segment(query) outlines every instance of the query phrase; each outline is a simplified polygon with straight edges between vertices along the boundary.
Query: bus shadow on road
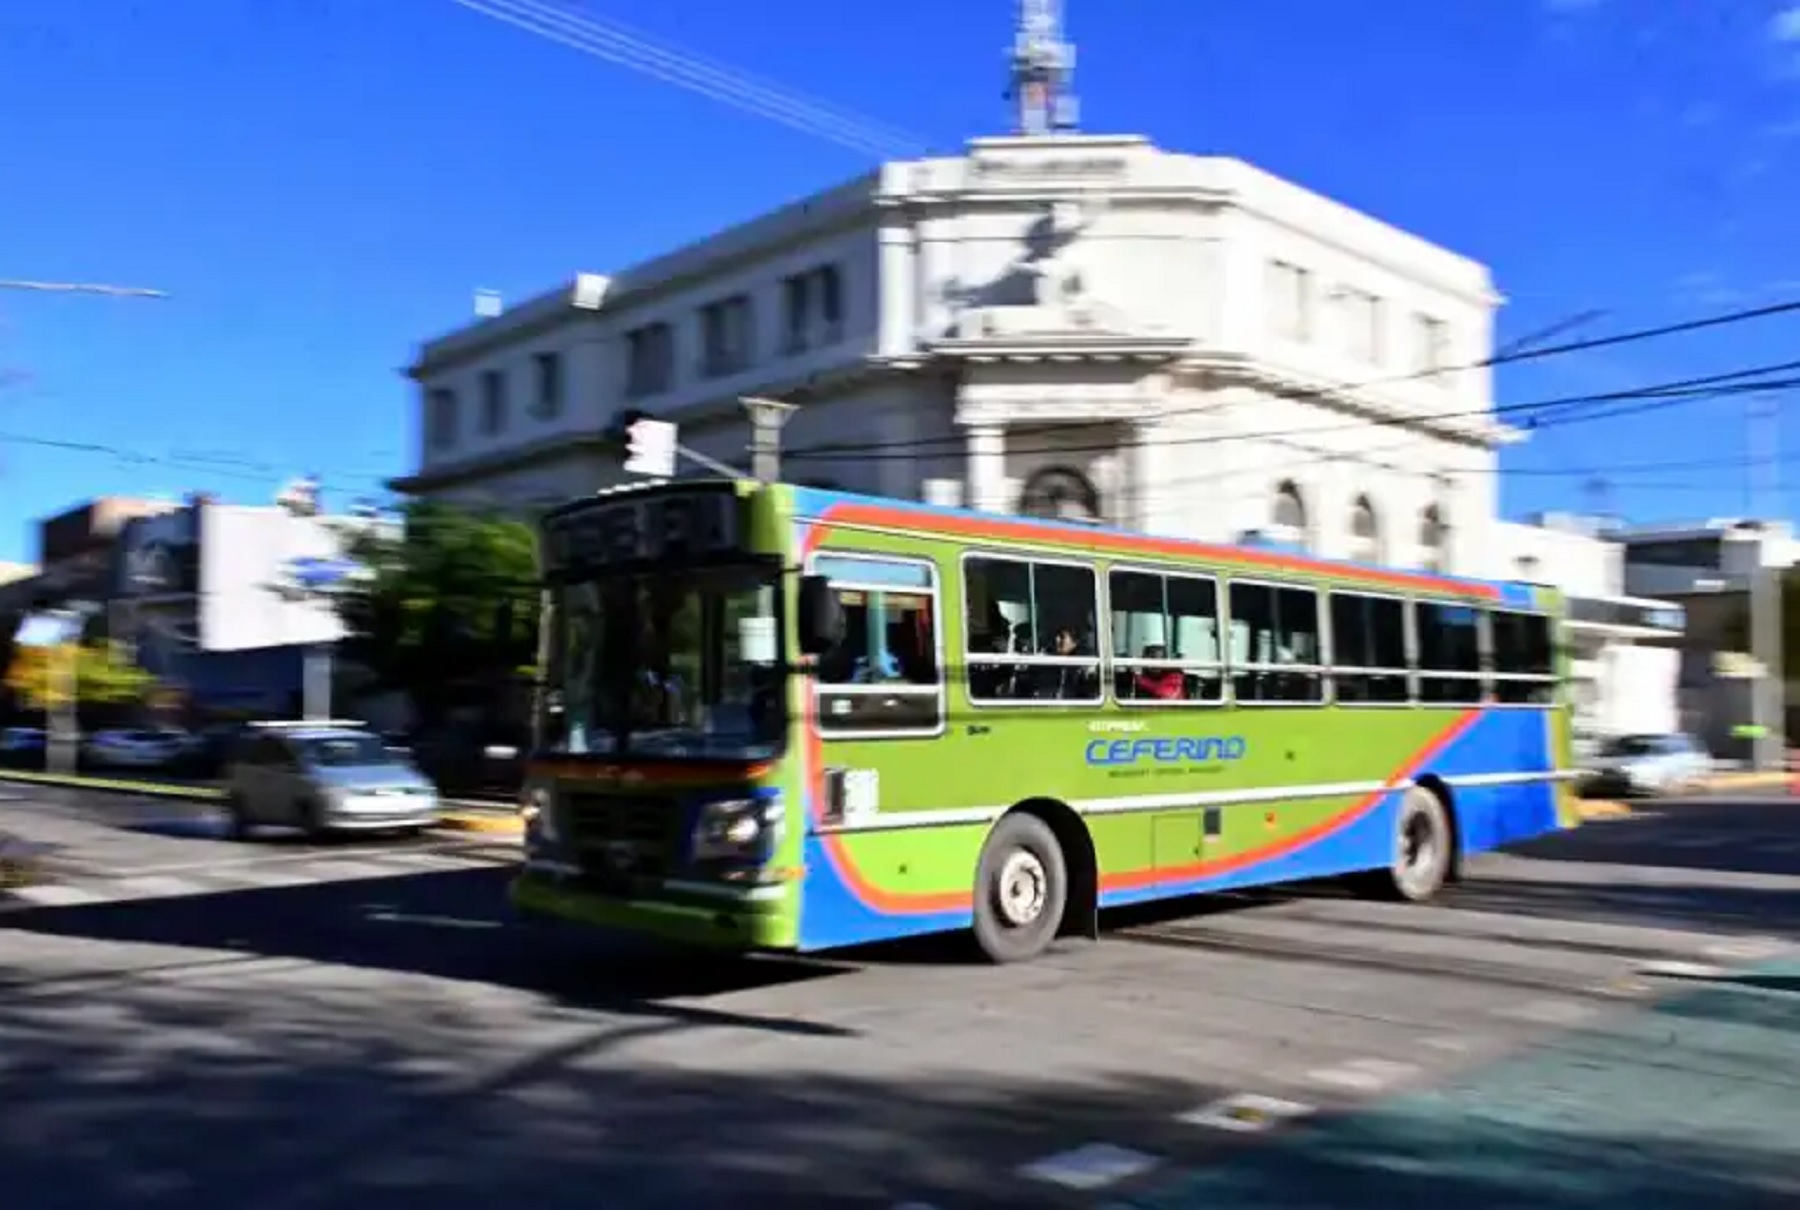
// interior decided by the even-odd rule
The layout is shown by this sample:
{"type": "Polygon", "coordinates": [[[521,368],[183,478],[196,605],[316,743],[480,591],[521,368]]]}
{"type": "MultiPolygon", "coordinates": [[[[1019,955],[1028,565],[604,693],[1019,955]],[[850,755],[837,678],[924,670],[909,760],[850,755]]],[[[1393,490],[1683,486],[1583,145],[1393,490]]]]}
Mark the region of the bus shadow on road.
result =
{"type": "MultiPolygon", "coordinates": [[[[752,957],[683,949],[609,933],[523,925],[504,908],[506,869],[475,869],[15,911],[0,919],[0,935],[7,931],[149,946],[160,946],[425,976],[523,991],[579,1008],[624,1013],[640,1010],[666,1014],[671,1000],[710,997],[831,977],[849,970],[843,963],[752,957]]],[[[836,1027],[683,1009],[718,1024],[837,1036],[836,1027]]]]}

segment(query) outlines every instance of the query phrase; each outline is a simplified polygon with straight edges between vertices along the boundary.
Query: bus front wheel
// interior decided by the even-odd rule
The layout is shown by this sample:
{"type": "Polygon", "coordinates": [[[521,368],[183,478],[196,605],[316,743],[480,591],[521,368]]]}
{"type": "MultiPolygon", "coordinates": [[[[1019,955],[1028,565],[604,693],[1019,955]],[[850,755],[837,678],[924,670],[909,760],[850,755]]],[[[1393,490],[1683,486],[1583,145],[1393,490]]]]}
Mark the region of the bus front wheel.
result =
{"type": "Polygon", "coordinates": [[[1046,950],[1057,936],[1066,907],[1068,891],[1067,865],[1060,844],[1049,826],[1034,815],[1017,813],[1004,817],[993,830],[983,848],[978,869],[974,911],[974,936],[983,953],[994,963],[1016,962],[1031,959],[1046,950]]]}
{"type": "Polygon", "coordinates": [[[1396,815],[1390,867],[1373,873],[1371,880],[1374,889],[1384,898],[1416,903],[1428,902],[1439,893],[1449,879],[1454,866],[1456,841],[1447,806],[1438,794],[1425,786],[1413,786],[1406,791],[1396,815]]]}

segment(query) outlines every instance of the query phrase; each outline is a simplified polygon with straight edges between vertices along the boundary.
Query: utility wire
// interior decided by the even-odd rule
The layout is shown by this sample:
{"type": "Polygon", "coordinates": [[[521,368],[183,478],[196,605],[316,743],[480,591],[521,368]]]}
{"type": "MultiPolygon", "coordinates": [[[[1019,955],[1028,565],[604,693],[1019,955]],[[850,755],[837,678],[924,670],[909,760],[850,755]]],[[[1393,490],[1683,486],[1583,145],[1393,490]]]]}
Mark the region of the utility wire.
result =
{"type": "Polygon", "coordinates": [[[457,5],[604,60],[876,158],[907,158],[921,154],[926,143],[912,134],[801,93],[735,67],[650,38],[618,22],[591,17],[542,0],[450,0],[457,5]]]}
{"type": "MultiPolygon", "coordinates": [[[[1295,401],[1328,400],[1335,395],[1453,375],[1462,372],[1589,351],[1748,322],[1777,315],[1800,312],[1800,299],[1733,311],[1606,336],[1497,354],[1465,365],[1421,370],[1352,383],[1283,393],[1282,398],[1295,401]]],[[[784,451],[784,458],[815,457],[830,452],[859,458],[885,450],[904,449],[915,453],[960,451],[965,441],[960,434],[917,441],[845,444],[830,443],[784,451]]],[[[1444,412],[1431,412],[1392,418],[1372,418],[1335,426],[1335,431],[1362,429],[1372,425],[1415,427],[1443,420],[1507,414],[1520,408],[1505,405],[1444,412]]],[[[1094,420],[1032,426],[1032,434],[1039,437],[1062,431],[1083,431],[1093,428],[1094,420]]],[[[1217,402],[1163,413],[1161,418],[1210,413],[1218,408],[1217,402]]],[[[1594,396],[1572,396],[1568,402],[1582,402],[1594,396]]],[[[1320,427],[1312,431],[1334,431],[1333,427],[1320,427]]],[[[1283,434],[1246,434],[1251,437],[1283,434]]]]}

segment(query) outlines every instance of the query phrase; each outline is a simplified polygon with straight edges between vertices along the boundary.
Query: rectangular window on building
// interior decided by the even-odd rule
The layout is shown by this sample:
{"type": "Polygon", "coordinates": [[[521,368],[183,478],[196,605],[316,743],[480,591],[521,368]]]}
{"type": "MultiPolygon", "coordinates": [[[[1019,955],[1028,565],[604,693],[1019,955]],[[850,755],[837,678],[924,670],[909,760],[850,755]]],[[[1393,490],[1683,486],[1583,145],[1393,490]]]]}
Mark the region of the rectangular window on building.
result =
{"type": "Polygon", "coordinates": [[[823,347],[842,341],[844,330],[844,309],[841,272],[836,265],[824,265],[817,270],[818,311],[821,328],[819,342],[823,347]]]}
{"type": "Polygon", "coordinates": [[[1450,384],[1450,358],[1448,325],[1442,320],[1421,313],[1414,316],[1415,334],[1415,349],[1414,370],[1422,378],[1442,387],[1450,384]]]}
{"type": "Polygon", "coordinates": [[[1489,613],[1494,689],[1497,701],[1514,704],[1549,704],[1555,701],[1555,657],[1550,620],[1544,615],[1512,611],[1494,610],[1489,613]]]}
{"type": "Polygon", "coordinates": [[[1292,263],[1276,260],[1269,263],[1266,288],[1268,292],[1268,324],[1271,332],[1282,339],[1305,342],[1311,337],[1312,280],[1309,271],[1292,263]]]}
{"type": "Polygon", "coordinates": [[[1115,699],[1124,704],[1219,702],[1224,695],[1217,585],[1212,578],[1117,570],[1108,575],[1109,616],[1111,625],[1115,699]]]}
{"type": "Polygon", "coordinates": [[[538,419],[551,419],[562,411],[564,389],[562,360],[559,354],[552,352],[538,353],[534,359],[535,375],[534,414],[538,419]]]}
{"type": "Polygon", "coordinates": [[[1231,583],[1229,594],[1231,629],[1230,666],[1235,699],[1240,702],[1323,702],[1324,670],[1322,666],[1320,600],[1316,590],[1271,584],[1239,581],[1231,583]]]}
{"type": "Polygon", "coordinates": [[[1340,334],[1344,352],[1349,358],[1368,365],[1380,365],[1383,359],[1382,318],[1382,302],[1372,293],[1346,286],[1339,292],[1338,303],[1340,334]]]}
{"type": "Polygon", "coordinates": [[[506,379],[504,373],[498,370],[488,370],[481,374],[481,430],[484,435],[496,435],[504,429],[506,420],[506,379]]]}
{"type": "Polygon", "coordinates": [[[741,294],[709,304],[701,309],[702,333],[702,373],[708,377],[721,377],[738,373],[748,369],[752,363],[754,343],[752,300],[746,295],[741,294]]]}
{"type": "Polygon", "coordinates": [[[819,729],[831,736],[916,734],[940,730],[945,716],[943,681],[938,659],[938,595],[935,569],[929,563],[842,554],[819,554],[808,570],[828,577],[846,620],[844,641],[819,657],[816,678],[819,729]]]}
{"type": "Polygon", "coordinates": [[[1409,701],[1409,676],[1405,632],[1405,603],[1398,598],[1332,591],[1330,598],[1333,682],[1337,700],[1344,703],[1394,704],[1409,701]]]}
{"type": "Polygon", "coordinates": [[[428,397],[426,423],[428,444],[432,449],[443,450],[454,448],[458,439],[458,399],[455,391],[447,387],[430,390],[428,397]]]}
{"type": "Polygon", "coordinates": [[[1415,603],[1415,629],[1418,644],[1419,700],[1427,704],[1479,704],[1483,698],[1480,639],[1481,611],[1470,605],[1424,602],[1415,603]]]}
{"type": "Polygon", "coordinates": [[[811,274],[803,273],[786,277],[782,283],[783,306],[783,353],[790,354],[802,352],[808,347],[812,312],[810,297],[811,274]]]}
{"type": "Polygon", "coordinates": [[[634,399],[658,394],[671,389],[674,377],[674,329],[667,322],[655,322],[626,333],[627,365],[625,396],[634,399]]]}
{"type": "Polygon", "coordinates": [[[967,676],[970,699],[979,702],[1097,703],[1101,700],[1097,621],[1098,576],[1090,566],[980,556],[966,559],[963,568],[966,609],[967,676]]]}

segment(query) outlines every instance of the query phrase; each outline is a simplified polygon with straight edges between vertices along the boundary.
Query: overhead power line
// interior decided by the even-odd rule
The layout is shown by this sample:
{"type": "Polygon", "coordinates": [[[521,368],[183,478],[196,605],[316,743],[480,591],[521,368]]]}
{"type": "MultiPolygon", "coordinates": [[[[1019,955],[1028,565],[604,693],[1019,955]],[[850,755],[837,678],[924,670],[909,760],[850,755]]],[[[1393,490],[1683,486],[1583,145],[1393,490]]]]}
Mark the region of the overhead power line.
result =
{"type": "Polygon", "coordinates": [[[927,141],[914,134],[797,91],[734,66],[651,37],[620,22],[579,13],[544,0],[450,0],[457,5],[582,52],[811,135],[877,158],[908,158],[924,153],[927,141]]]}
{"type": "MultiPolygon", "coordinates": [[[[1346,393],[1431,379],[1438,376],[1631,344],[1746,322],[1800,311],[1800,299],[1572,342],[1522,349],[1457,366],[1418,370],[1351,383],[1284,393],[1284,398],[1297,401],[1324,400],[1346,393]]],[[[1577,395],[1560,401],[1427,412],[1392,418],[1381,417],[1274,433],[1253,433],[1189,439],[1173,439],[1166,444],[1196,444],[1270,436],[1299,436],[1309,433],[1362,430],[1371,427],[1414,427],[1444,420],[1482,418],[1599,399],[1635,397],[1641,390],[1599,395],[1577,395]]],[[[905,442],[825,443],[786,451],[785,457],[826,461],[881,456],[884,451],[904,451],[907,456],[926,453],[955,453],[965,442],[959,433],[905,442]]],[[[1095,421],[1081,420],[1031,426],[1033,437],[1090,430],[1095,421]]],[[[1213,412],[1217,403],[1163,412],[1164,419],[1213,412]]],[[[1673,387],[1720,380],[1716,377],[1663,385],[1673,387]]],[[[1080,447],[1050,446],[1039,452],[1076,451],[1080,447]]],[[[1762,371],[1739,371],[1727,377],[1741,377],[1762,371]]]]}
{"type": "Polygon", "coordinates": [[[87,283],[9,279],[0,279],[0,289],[9,289],[40,292],[85,294],[140,298],[168,298],[167,293],[162,290],[102,283],[87,283]]]}

